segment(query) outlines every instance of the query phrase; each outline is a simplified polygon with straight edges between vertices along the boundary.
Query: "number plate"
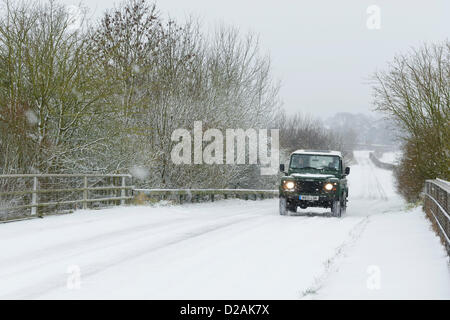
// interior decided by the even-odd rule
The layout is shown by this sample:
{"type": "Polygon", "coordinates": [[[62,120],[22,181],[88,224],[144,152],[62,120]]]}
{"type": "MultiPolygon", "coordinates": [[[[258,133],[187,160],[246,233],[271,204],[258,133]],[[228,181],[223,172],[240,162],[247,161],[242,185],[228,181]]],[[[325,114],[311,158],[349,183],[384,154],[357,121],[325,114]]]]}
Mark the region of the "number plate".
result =
{"type": "Polygon", "coordinates": [[[319,196],[302,195],[301,195],[299,195],[299,200],[314,201],[315,201],[319,200],[319,196]]]}

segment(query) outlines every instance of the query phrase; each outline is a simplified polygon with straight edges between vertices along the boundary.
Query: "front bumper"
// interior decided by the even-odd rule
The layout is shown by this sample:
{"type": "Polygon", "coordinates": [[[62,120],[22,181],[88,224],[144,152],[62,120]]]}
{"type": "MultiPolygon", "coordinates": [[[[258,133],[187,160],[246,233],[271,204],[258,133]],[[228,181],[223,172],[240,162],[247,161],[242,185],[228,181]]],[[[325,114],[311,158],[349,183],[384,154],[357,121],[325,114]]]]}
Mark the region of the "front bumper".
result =
{"type": "Polygon", "coordinates": [[[285,197],[290,204],[294,204],[301,207],[323,207],[327,208],[331,207],[332,203],[336,197],[335,193],[317,194],[310,194],[296,193],[282,192],[279,197],[285,197]],[[318,196],[318,200],[300,200],[299,197],[301,195],[318,196]]]}
{"type": "Polygon", "coordinates": [[[299,206],[303,208],[310,207],[324,207],[328,208],[331,207],[332,203],[339,198],[338,194],[339,188],[337,185],[337,181],[323,180],[282,180],[280,187],[280,197],[286,198],[289,204],[299,206]],[[305,195],[318,197],[318,200],[300,200],[299,197],[301,195],[305,195]],[[293,181],[295,185],[292,189],[285,189],[285,185],[286,181],[293,181]],[[335,187],[331,190],[327,190],[323,187],[328,183],[333,183],[335,187]]]}

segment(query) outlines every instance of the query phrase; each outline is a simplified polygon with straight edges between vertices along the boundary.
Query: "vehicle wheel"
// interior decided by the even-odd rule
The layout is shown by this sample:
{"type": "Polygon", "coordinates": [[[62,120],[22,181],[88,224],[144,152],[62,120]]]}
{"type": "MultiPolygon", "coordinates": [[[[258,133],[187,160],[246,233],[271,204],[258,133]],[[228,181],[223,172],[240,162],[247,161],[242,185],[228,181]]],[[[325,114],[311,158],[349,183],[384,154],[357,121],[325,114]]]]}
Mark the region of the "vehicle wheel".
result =
{"type": "Polygon", "coordinates": [[[289,212],[295,213],[297,210],[297,206],[293,205],[290,205],[288,202],[287,208],[289,212]]]}
{"type": "Polygon", "coordinates": [[[287,215],[287,203],[286,198],[280,197],[279,200],[279,211],[280,215],[287,215]]]}
{"type": "Polygon", "coordinates": [[[347,196],[344,192],[343,197],[341,201],[341,216],[345,214],[346,213],[347,203],[347,196]]]}
{"type": "Polygon", "coordinates": [[[340,200],[336,200],[338,201],[333,201],[332,206],[332,215],[335,217],[341,217],[341,204],[340,200]]]}
{"type": "Polygon", "coordinates": [[[280,197],[279,202],[279,209],[280,215],[287,215],[291,212],[296,212],[296,206],[289,203],[284,197],[280,197]]]}

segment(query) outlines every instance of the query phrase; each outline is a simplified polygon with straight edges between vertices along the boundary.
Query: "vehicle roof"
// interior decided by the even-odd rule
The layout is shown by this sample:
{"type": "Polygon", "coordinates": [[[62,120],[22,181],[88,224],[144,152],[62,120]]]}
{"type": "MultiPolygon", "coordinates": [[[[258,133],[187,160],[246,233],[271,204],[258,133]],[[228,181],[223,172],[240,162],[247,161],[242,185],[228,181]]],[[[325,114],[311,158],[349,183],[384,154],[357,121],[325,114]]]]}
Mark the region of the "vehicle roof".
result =
{"type": "Polygon", "coordinates": [[[342,157],[342,155],[340,151],[324,150],[307,150],[301,149],[293,152],[292,154],[305,154],[316,155],[320,155],[337,156],[342,157]]]}

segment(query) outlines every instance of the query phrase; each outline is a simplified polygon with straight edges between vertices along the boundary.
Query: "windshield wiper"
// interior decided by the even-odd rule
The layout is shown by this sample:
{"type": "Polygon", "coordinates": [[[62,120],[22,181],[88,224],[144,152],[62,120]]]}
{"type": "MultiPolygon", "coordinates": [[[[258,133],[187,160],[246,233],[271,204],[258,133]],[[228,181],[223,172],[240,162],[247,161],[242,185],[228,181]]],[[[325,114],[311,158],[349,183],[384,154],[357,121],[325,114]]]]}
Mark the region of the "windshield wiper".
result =
{"type": "Polygon", "coordinates": [[[317,168],[318,170],[329,171],[337,171],[339,170],[333,167],[331,167],[325,166],[327,167],[323,167],[317,168]]]}

